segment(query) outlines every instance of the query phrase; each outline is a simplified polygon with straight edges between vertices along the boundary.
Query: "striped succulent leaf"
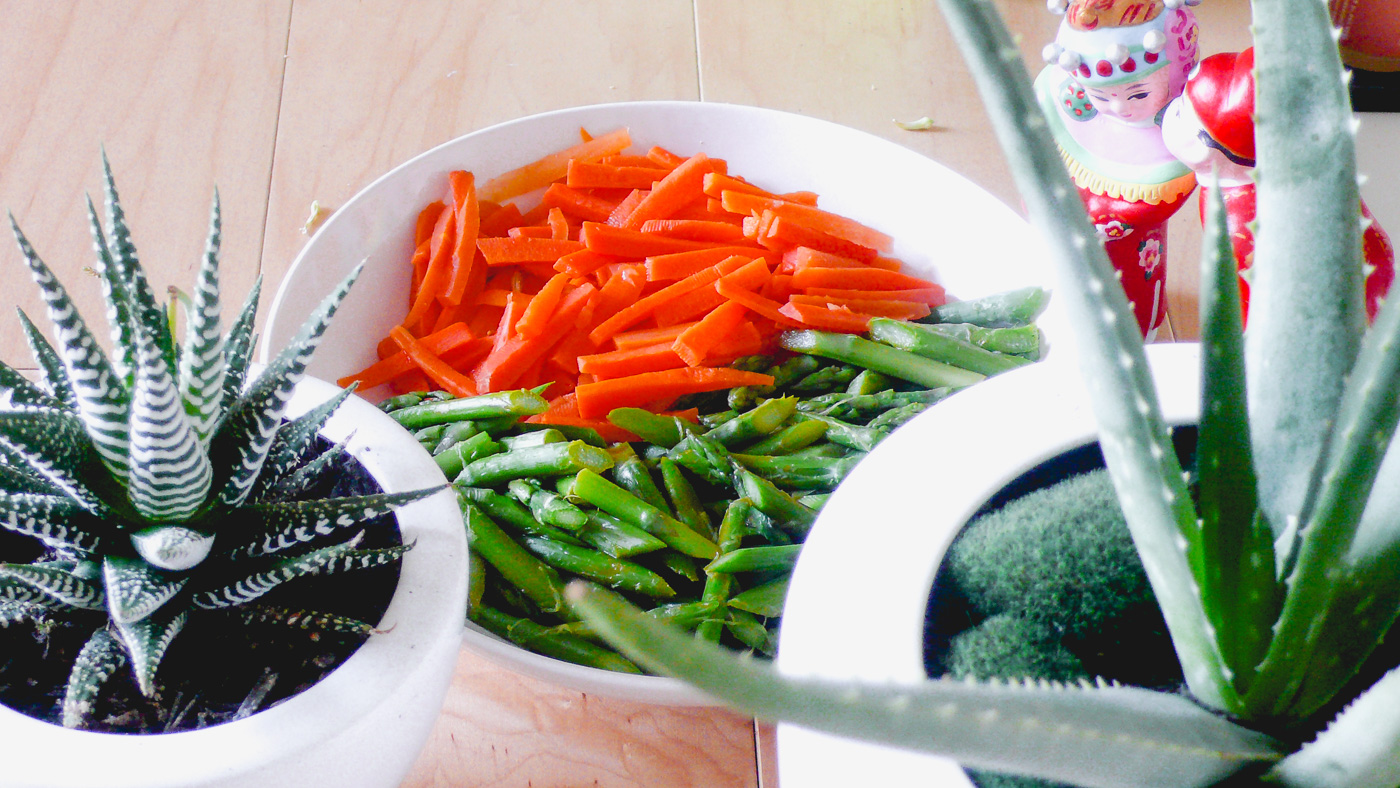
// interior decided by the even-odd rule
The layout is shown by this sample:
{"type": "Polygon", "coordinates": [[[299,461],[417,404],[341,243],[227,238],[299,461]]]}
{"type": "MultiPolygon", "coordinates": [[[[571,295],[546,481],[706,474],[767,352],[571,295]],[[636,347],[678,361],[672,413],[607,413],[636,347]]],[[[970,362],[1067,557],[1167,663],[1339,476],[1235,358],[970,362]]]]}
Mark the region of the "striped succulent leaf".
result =
{"type": "Polygon", "coordinates": [[[100,549],[103,540],[95,533],[101,526],[101,522],[66,496],[3,491],[10,488],[0,488],[0,526],[11,531],[40,539],[47,545],[85,553],[93,553],[100,549]],[[89,526],[87,531],[78,526],[89,526]]]}
{"type": "Polygon", "coordinates": [[[181,404],[178,386],[153,338],[143,329],[138,333],[136,390],[131,417],[130,450],[132,461],[128,489],[131,502],[145,519],[156,522],[182,522],[201,509],[208,497],[213,478],[212,466],[196,431],[191,425],[181,404]]]}
{"type": "Polygon", "coordinates": [[[37,255],[11,216],[12,228],[26,262],[46,304],[49,316],[54,325],[67,380],[75,395],[77,411],[96,450],[113,475],[124,479],[128,473],[129,451],[127,433],[130,403],[128,393],[120,384],[115,372],[63,287],[37,255]]]}
{"type": "Polygon", "coordinates": [[[118,623],[118,631],[130,657],[140,692],[147,697],[153,697],[156,691],[155,674],[167,649],[188,619],[188,612],[183,610],[169,616],[159,614],[128,623],[118,623]]]}
{"type": "Polygon", "coordinates": [[[260,597],[285,582],[304,576],[310,575],[355,549],[363,538],[363,531],[344,543],[312,551],[302,555],[278,561],[268,568],[248,575],[234,582],[194,594],[192,603],[199,608],[213,610],[245,605],[260,597]]]}
{"type": "Polygon", "coordinates": [[[0,440],[0,488],[15,493],[61,494],[60,490],[41,476],[34,472],[22,455],[11,450],[4,442],[0,440]]]}
{"type": "Polygon", "coordinates": [[[237,609],[245,624],[272,624],[289,628],[317,632],[330,632],[360,635],[369,635],[377,631],[373,626],[357,619],[321,612],[256,604],[237,609]]]}
{"type": "Polygon", "coordinates": [[[50,607],[38,602],[24,602],[9,600],[0,597],[0,628],[6,628],[13,624],[39,620],[50,607]]]}
{"type": "Polygon", "coordinates": [[[0,579],[7,579],[24,584],[67,606],[89,610],[102,610],[105,606],[105,594],[101,585],[79,577],[63,566],[48,564],[0,564],[0,579]]]}
{"type": "Polygon", "coordinates": [[[130,355],[135,343],[134,336],[138,324],[132,312],[132,298],[126,287],[125,279],[118,272],[96,209],[91,200],[87,197],[86,202],[90,233],[93,240],[93,251],[98,263],[96,267],[101,283],[112,344],[110,357],[114,370],[129,391],[134,386],[135,362],[130,355]]]}
{"type": "Polygon", "coordinates": [[[230,406],[242,396],[247,380],[247,375],[257,337],[254,331],[254,322],[258,306],[262,277],[258,277],[246,297],[243,305],[224,339],[225,370],[223,384],[221,418],[226,416],[230,406]]]}
{"type": "Polygon", "coordinates": [[[223,385],[226,367],[221,330],[221,306],[218,262],[221,237],[221,221],[219,197],[216,190],[211,208],[209,234],[187,316],[186,340],[180,352],[179,384],[184,407],[202,444],[207,445],[221,413],[224,391],[223,385]]]}
{"type": "Polygon", "coordinates": [[[317,482],[328,469],[334,467],[347,450],[344,442],[332,446],[324,452],[302,465],[297,467],[290,473],[273,481],[263,492],[263,499],[282,500],[293,498],[304,492],[317,482]]]}
{"type": "Polygon", "coordinates": [[[128,660],[127,653],[105,625],[98,628],[81,649],[69,678],[61,708],[62,723],[65,727],[78,728],[90,714],[102,686],[115,672],[125,666],[128,660]]]}
{"type": "Polygon", "coordinates": [[[7,452],[24,460],[32,471],[92,513],[104,512],[106,507],[89,485],[101,476],[102,470],[79,419],[68,412],[42,408],[23,408],[0,412],[0,444],[7,452]]]}
{"type": "Polygon", "coordinates": [[[227,480],[218,493],[219,503],[237,507],[248,498],[261,471],[294,387],[302,379],[306,367],[332,317],[363,268],[361,262],[320,305],[292,341],[263,372],[244,395],[232,405],[228,417],[217,432],[211,449],[229,470],[227,480]]]}
{"type": "Polygon", "coordinates": [[[240,529],[258,533],[238,554],[242,556],[254,557],[278,553],[389,513],[400,507],[434,494],[444,488],[439,487],[416,491],[302,501],[265,503],[242,507],[234,515],[240,529]]]}
{"type": "Polygon", "coordinates": [[[0,409],[6,409],[14,405],[53,408],[62,408],[62,403],[8,365],[0,361],[0,409]]]}
{"type": "Polygon", "coordinates": [[[112,280],[119,280],[129,302],[133,322],[152,334],[165,359],[168,369],[177,369],[177,363],[174,353],[174,342],[170,332],[170,325],[147,280],[138,258],[117,192],[109,163],[104,152],[102,157],[104,200],[107,224],[107,240],[113,263],[112,280]]]}
{"type": "Polygon", "coordinates": [[[325,565],[316,573],[323,575],[370,569],[388,565],[398,560],[414,547],[414,543],[396,545],[391,547],[359,550],[352,551],[325,565]]]}
{"type": "Polygon", "coordinates": [[[77,409],[77,397],[67,378],[61,357],[30,319],[22,310],[17,310],[26,341],[37,364],[41,387],[50,395],[61,402],[66,409],[77,409]]]}
{"type": "Polygon", "coordinates": [[[107,609],[112,619],[119,624],[128,624],[145,619],[167,602],[186,585],[189,577],[173,577],[139,560],[109,556],[103,561],[103,579],[107,592],[107,609]]]}
{"type": "Polygon", "coordinates": [[[353,385],[339,391],[324,403],[313,408],[300,416],[281,425],[264,465],[263,471],[259,479],[259,489],[264,490],[273,485],[302,464],[315,448],[317,436],[335,410],[356,390],[353,385]]]}

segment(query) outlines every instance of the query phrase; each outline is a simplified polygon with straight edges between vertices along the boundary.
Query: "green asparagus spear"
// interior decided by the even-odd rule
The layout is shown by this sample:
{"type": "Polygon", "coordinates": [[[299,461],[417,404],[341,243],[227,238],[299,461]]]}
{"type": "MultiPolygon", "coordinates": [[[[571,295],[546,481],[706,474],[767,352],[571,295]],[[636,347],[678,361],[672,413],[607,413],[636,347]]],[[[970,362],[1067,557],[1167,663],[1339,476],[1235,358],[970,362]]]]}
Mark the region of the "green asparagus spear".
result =
{"type": "Polygon", "coordinates": [[[1019,356],[988,351],[972,343],[924,327],[919,324],[885,318],[875,318],[870,321],[869,334],[871,338],[890,346],[915,353],[921,356],[989,376],[1032,363],[1028,360],[1019,356]]]}
{"type": "Polygon", "coordinates": [[[588,516],[588,523],[578,532],[578,536],[595,549],[616,558],[622,558],[656,551],[664,548],[666,544],[639,527],[604,512],[591,509],[586,512],[588,516]]]}
{"type": "Polygon", "coordinates": [[[484,628],[510,641],[536,652],[573,663],[618,672],[638,674],[643,673],[637,666],[614,652],[582,638],[553,632],[548,628],[528,619],[518,618],[488,606],[482,605],[474,611],[472,620],[484,628]]]}
{"type": "Polygon", "coordinates": [[[522,540],[523,546],[546,563],[558,569],[608,586],[617,590],[644,594],[653,597],[667,598],[675,596],[675,591],[660,575],[634,563],[611,557],[598,551],[566,544],[539,537],[527,537],[522,540]]]}
{"type": "Polygon", "coordinates": [[[764,617],[780,617],[791,576],[786,575],[745,591],[729,599],[730,607],[764,617]]]}
{"type": "Polygon", "coordinates": [[[934,308],[922,322],[939,323],[970,323],[987,327],[1023,326],[1031,323],[1041,314],[1048,303],[1048,291],[1038,287],[1027,287],[965,301],[951,302],[934,308]]]}
{"type": "Polygon", "coordinates": [[[578,472],[574,488],[576,493],[597,508],[635,525],[650,533],[681,553],[699,558],[709,559],[718,554],[716,544],[664,512],[648,504],[588,468],[578,472]]]}
{"type": "Polygon", "coordinates": [[[667,416],[656,414],[641,408],[625,407],[612,410],[607,417],[609,422],[636,435],[649,443],[668,448],[674,445],[693,430],[694,426],[688,422],[675,416],[667,416]]]}
{"type": "Polygon", "coordinates": [[[804,536],[816,520],[816,512],[808,508],[767,480],[740,466],[735,471],[735,485],[737,490],[751,501],[755,509],[772,518],[778,526],[798,536],[804,536]]]}
{"type": "MultiPolygon", "coordinates": [[[[729,504],[719,528],[718,545],[722,555],[727,555],[738,549],[746,530],[746,523],[752,508],[748,499],[739,498],[729,504]]],[[[726,601],[731,593],[734,582],[731,573],[714,570],[706,566],[706,583],[701,595],[701,602],[718,605],[726,601]]],[[[718,642],[724,624],[723,619],[711,619],[697,625],[697,636],[712,642],[718,642]]]]}
{"type": "Polygon", "coordinates": [[[459,498],[468,531],[470,546],[508,582],[519,590],[544,612],[559,614],[570,619],[574,618],[564,600],[563,582],[555,570],[541,561],[514,541],[471,502],[459,498]]]}
{"type": "Polygon", "coordinates": [[[509,450],[513,450],[552,443],[563,443],[569,440],[558,428],[546,428],[538,430],[533,430],[502,437],[500,442],[509,450]]]}
{"type": "Polygon", "coordinates": [[[508,493],[516,500],[528,507],[535,520],[542,523],[571,531],[576,531],[587,524],[587,515],[578,507],[569,502],[562,496],[552,491],[544,489],[535,479],[512,479],[507,486],[508,493]]]}
{"type": "Polygon", "coordinates": [[[502,452],[505,448],[493,439],[488,432],[478,432],[470,437],[452,445],[434,456],[434,461],[443,472],[445,477],[452,479],[459,475],[466,465],[477,460],[502,452]]]}
{"type": "Polygon", "coordinates": [[[490,489],[455,486],[454,488],[460,497],[474,504],[497,523],[507,525],[525,534],[547,537],[559,541],[582,546],[583,542],[573,535],[554,526],[543,523],[536,519],[526,507],[514,499],[490,489]]]}
{"type": "Polygon", "coordinates": [[[546,444],[488,456],[468,463],[454,481],[465,486],[493,486],[506,483],[513,479],[527,477],[554,476],[576,473],[583,469],[600,472],[612,467],[612,457],[605,451],[579,440],[566,443],[546,444]]]}
{"type": "Polygon", "coordinates": [[[443,428],[439,441],[432,450],[432,454],[437,455],[464,441],[469,439],[483,432],[476,422],[468,420],[439,426],[443,428]]]}
{"type": "Polygon", "coordinates": [[[807,330],[783,332],[779,340],[781,346],[793,352],[822,356],[871,369],[930,388],[948,387],[959,388],[971,385],[983,379],[983,375],[848,334],[807,330]]]}
{"type": "Polygon", "coordinates": [[[746,448],[745,453],[756,455],[786,455],[810,446],[823,438],[827,429],[827,423],[817,420],[804,419],[794,423],[758,442],[746,448]]]}
{"type": "Polygon", "coordinates": [[[736,454],[730,456],[745,467],[777,485],[785,488],[805,490],[834,488],[865,456],[865,452],[851,452],[839,458],[779,456],[736,454]]]}
{"type": "Polygon", "coordinates": [[[708,572],[718,572],[731,573],[779,570],[790,570],[795,564],[801,549],[801,544],[775,546],[771,545],[735,549],[723,553],[704,568],[708,572]]]}
{"type": "Polygon", "coordinates": [[[1040,358],[1041,342],[1041,332],[1035,324],[1013,327],[983,327],[968,323],[919,323],[928,330],[936,331],[973,344],[986,350],[1017,355],[1036,360],[1040,358]]]}
{"type": "Polygon", "coordinates": [[[436,424],[441,424],[469,419],[477,420],[504,417],[522,418],[540,413],[547,409],[548,403],[538,394],[529,390],[515,390],[433,402],[424,402],[392,411],[389,415],[406,428],[412,430],[436,424]]]}
{"type": "Polygon", "coordinates": [[[709,536],[714,534],[708,514],[703,506],[699,495],[678,464],[668,458],[661,458],[659,464],[664,488],[670,500],[675,517],[697,532],[709,536]]]}
{"type": "Polygon", "coordinates": [[[715,441],[728,448],[755,441],[771,434],[787,421],[795,411],[797,404],[797,397],[781,397],[766,400],[761,404],[717,426],[705,433],[705,437],[715,441]]]}
{"type": "Polygon", "coordinates": [[[613,479],[617,484],[648,504],[667,514],[672,514],[668,501],[657,484],[645,462],[629,451],[627,455],[617,460],[612,469],[613,479]]]}

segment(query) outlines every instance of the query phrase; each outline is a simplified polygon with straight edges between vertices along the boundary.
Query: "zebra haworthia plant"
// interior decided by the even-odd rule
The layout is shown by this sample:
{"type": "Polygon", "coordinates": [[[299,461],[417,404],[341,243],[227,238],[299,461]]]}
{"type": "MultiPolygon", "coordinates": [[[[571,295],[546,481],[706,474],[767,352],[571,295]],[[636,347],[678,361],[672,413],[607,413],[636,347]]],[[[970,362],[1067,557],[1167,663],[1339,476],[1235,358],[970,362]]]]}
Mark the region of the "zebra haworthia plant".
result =
{"type": "Polygon", "coordinates": [[[1368,329],[1362,303],[1361,219],[1350,107],[1331,21],[1322,0],[1254,1],[1258,223],[1249,331],[1242,334],[1235,269],[1218,194],[1209,209],[1203,277],[1203,385],[1195,489],[1188,486],[1157,405],[1138,328],[1040,115],[1020,54],[989,0],[939,0],[984,97],[1031,217],[1048,239],[1099,427],[1106,463],[1184,673],[1188,693],[1163,693],[1134,688],[933,680],[915,687],[865,686],[786,677],[667,630],[600,591],[573,589],[581,613],[637,662],[683,678],[755,715],[954,757],[967,766],[1088,786],[1196,786],[1222,783],[1344,788],[1400,786],[1400,669],[1368,664],[1400,610],[1400,451],[1391,443],[1400,406],[1400,298],[1389,299],[1368,329]]]}
{"type": "Polygon", "coordinates": [[[332,614],[260,606],[260,596],[296,578],[386,565],[400,558],[409,545],[361,549],[366,523],[436,490],[304,500],[318,471],[343,458],[343,445],[318,453],[317,433],[350,390],[295,419],[284,420],[287,403],[328,323],[358,274],[355,270],[313,313],[292,343],[255,377],[250,377],[258,287],[254,287],[226,334],[222,331],[219,281],[220,207],[215,193],[208,240],[192,294],[172,299],[184,306],[185,341],[174,340],[175,310],[158,302],[139,263],[104,155],[105,229],[89,199],[89,220],[111,335],[111,354],[105,354],[64,288],[10,218],[23,259],[40,290],[55,332],[51,344],[21,311],[20,317],[40,372],[36,383],[0,362],[0,527],[40,541],[43,555],[31,563],[0,563],[0,626],[67,620],[92,632],[73,664],[60,709],[64,726],[83,726],[109,677],[129,667],[142,694],[157,696],[161,659],[191,616],[233,609],[256,620],[362,635],[373,633],[372,625],[332,614]]]}

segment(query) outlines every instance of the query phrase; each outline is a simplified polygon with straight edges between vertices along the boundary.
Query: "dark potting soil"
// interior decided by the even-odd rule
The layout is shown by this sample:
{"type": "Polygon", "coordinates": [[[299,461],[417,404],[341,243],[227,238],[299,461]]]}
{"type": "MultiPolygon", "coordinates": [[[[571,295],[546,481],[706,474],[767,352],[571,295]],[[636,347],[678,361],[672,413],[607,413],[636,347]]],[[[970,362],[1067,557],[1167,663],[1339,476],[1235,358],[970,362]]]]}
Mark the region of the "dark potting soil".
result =
{"type": "MultiPolygon", "coordinates": [[[[153,700],[142,696],[128,665],[107,680],[86,729],[114,733],[163,733],[197,729],[224,723],[270,707],[313,686],[351,656],[368,637],[360,635],[316,633],[273,623],[246,623],[237,607],[230,611],[191,611],[189,620],[172,643],[156,675],[157,691],[153,700]]],[[[65,687],[74,659],[92,632],[106,620],[103,612],[87,617],[18,623],[0,629],[0,703],[38,719],[58,724],[65,687]]],[[[258,599],[258,603],[343,616],[378,625],[398,583],[399,567],[396,561],[384,567],[291,580],[258,599]]],[[[381,493],[379,485],[356,459],[344,454],[299,500],[381,493]]],[[[394,514],[361,523],[365,534],[360,549],[390,547],[403,543],[394,514]]],[[[24,563],[39,557],[33,542],[0,530],[0,558],[24,563]]],[[[339,532],[328,544],[345,540],[347,534],[339,532]]],[[[320,438],[318,454],[331,446],[320,438]]]]}

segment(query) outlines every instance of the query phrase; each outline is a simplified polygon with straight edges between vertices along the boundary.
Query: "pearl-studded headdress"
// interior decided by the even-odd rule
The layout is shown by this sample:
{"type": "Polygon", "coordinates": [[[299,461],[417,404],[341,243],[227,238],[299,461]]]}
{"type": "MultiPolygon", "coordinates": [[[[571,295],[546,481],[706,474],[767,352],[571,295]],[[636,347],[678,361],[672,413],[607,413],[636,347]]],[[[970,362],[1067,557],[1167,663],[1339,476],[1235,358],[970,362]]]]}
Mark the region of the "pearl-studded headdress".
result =
{"type": "Polygon", "coordinates": [[[1168,50],[1174,24],[1183,5],[1197,5],[1199,0],[1049,0],[1046,5],[1052,12],[1066,16],[1054,42],[1046,46],[1042,53],[1046,62],[1057,65],[1085,85],[1110,85],[1141,78],[1158,70],[1168,63],[1172,54],[1168,50]]]}

